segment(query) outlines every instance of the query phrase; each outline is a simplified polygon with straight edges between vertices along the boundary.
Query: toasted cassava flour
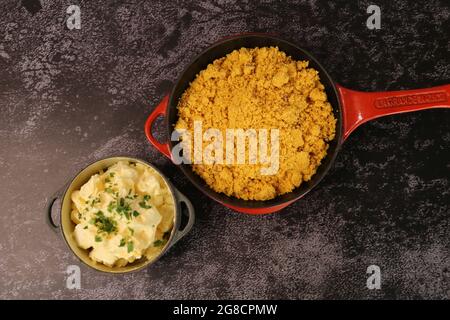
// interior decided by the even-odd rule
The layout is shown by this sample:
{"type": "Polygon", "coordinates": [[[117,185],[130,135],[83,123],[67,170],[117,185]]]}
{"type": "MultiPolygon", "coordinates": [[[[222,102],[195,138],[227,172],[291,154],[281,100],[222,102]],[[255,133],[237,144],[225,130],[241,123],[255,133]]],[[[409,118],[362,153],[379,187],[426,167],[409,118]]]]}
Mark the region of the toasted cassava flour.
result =
{"type": "MultiPolygon", "coordinates": [[[[248,200],[267,200],[291,191],[303,182],[311,179],[327,152],[328,142],[334,138],[336,122],[318,73],[315,69],[308,67],[308,61],[296,61],[275,47],[264,47],[252,49],[244,48],[234,51],[208,65],[206,69],[200,72],[183,95],[178,104],[179,118],[175,128],[193,131],[195,121],[201,121],[203,129],[215,128],[224,132],[228,129],[279,129],[279,166],[274,174],[266,175],[259,170],[267,164],[261,163],[227,164],[223,163],[193,164],[193,170],[215,191],[238,198],[248,200]]],[[[209,142],[203,142],[206,148],[209,142]]],[[[250,145],[245,145],[247,152],[250,145]]]]}

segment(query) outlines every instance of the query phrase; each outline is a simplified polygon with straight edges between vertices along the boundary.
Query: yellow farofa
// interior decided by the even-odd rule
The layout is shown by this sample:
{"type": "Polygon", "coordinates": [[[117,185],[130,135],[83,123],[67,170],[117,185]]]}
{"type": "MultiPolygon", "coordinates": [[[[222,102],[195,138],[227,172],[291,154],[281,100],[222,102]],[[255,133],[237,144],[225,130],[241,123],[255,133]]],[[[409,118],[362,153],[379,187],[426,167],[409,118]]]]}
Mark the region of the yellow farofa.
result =
{"type": "MultiPolygon", "coordinates": [[[[317,71],[308,67],[308,61],[296,61],[275,47],[243,48],[234,51],[208,65],[206,69],[200,72],[180,99],[178,106],[179,119],[174,128],[193,130],[195,121],[202,121],[202,129],[215,128],[219,129],[224,133],[226,129],[279,129],[279,171],[273,175],[264,175],[260,173],[261,164],[235,164],[231,165],[221,164],[193,164],[193,169],[214,191],[245,200],[268,200],[291,191],[303,182],[311,179],[327,152],[329,142],[334,138],[336,121],[317,71]]],[[[248,143],[245,152],[248,154],[248,143]]]]}

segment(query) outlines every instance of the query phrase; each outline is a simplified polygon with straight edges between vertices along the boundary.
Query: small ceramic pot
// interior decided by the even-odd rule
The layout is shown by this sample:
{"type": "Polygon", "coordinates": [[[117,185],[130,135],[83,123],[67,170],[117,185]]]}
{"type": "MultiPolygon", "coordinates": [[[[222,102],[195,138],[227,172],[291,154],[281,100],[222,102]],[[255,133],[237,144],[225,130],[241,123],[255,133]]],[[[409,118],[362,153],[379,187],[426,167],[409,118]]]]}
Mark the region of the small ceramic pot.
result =
{"type": "Polygon", "coordinates": [[[51,229],[61,233],[63,238],[71,251],[84,263],[90,267],[96,270],[109,273],[125,273],[140,270],[152,264],[168,251],[167,250],[187,234],[191,229],[194,223],[195,217],[194,209],[190,201],[170,183],[166,177],[157,169],[152,165],[142,160],[128,157],[112,157],[97,161],[89,165],[82,170],[65,186],[53,196],[49,198],[46,213],[46,219],[51,229]],[[158,256],[151,260],[144,257],[123,267],[109,267],[100,263],[96,262],[89,257],[89,251],[79,247],[74,237],[74,231],[75,225],[71,219],[71,194],[89,180],[91,176],[102,170],[104,170],[121,160],[138,163],[150,167],[158,173],[166,184],[172,195],[175,206],[175,211],[172,231],[168,240],[164,247],[158,256]],[[181,225],[182,211],[181,205],[183,202],[186,206],[187,210],[183,210],[183,214],[187,216],[187,222],[183,229],[180,229],[181,225]],[[59,223],[55,222],[56,210],[59,217],[59,223]],[[59,200],[59,206],[55,208],[56,200],[59,200]]]}

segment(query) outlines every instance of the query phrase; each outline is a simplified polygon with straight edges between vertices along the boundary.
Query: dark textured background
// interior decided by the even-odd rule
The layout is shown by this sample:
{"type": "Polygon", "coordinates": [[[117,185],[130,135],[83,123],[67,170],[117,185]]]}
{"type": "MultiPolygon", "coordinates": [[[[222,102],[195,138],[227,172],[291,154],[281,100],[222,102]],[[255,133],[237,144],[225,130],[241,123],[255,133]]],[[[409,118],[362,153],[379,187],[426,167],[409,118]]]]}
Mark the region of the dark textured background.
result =
{"type": "Polygon", "coordinates": [[[189,184],[172,164],[147,143],[143,133],[143,122],[182,70],[196,54],[223,36],[246,31],[275,32],[309,50],[319,59],[338,83],[359,90],[390,90],[431,86],[449,83],[449,1],[362,1],[356,2],[292,1],[160,1],[43,1],[42,8],[25,8],[20,1],[0,1],[0,138],[1,143],[0,288],[0,298],[264,298],[450,298],[449,179],[450,114],[448,110],[432,110],[383,118],[360,127],[345,143],[332,170],[319,186],[304,198],[276,215],[250,216],[239,214],[209,200],[189,184]],[[66,247],[61,238],[49,231],[42,218],[46,199],[84,166],[97,159],[118,154],[140,157],[152,162],[171,178],[175,185],[193,200],[199,218],[192,232],[152,267],[141,272],[122,276],[103,275],[82,266],[66,247]],[[81,265],[82,290],[68,290],[65,286],[65,269],[70,264],[81,265]],[[82,30],[68,30],[65,26],[67,5],[81,4],[82,30]],[[371,264],[380,265],[382,272],[382,289],[371,291],[366,288],[366,267],[371,264]],[[366,29],[367,6],[374,3],[382,8],[382,30],[366,29]]]}

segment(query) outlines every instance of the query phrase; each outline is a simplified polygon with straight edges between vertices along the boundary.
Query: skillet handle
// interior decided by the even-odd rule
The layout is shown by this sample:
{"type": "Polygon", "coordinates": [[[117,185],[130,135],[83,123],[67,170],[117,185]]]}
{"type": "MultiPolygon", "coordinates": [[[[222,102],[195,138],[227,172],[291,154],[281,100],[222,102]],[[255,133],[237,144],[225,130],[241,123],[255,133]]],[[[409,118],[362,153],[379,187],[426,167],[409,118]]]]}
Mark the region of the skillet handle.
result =
{"type": "Polygon", "coordinates": [[[153,124],[160,115],[165,117],[167,114],[167,108],[169,100],[169,95],[166,95],[155,109],[149,116],[146,121],[144,128],[147,138],[152,145],[160,152],[168,158],[171,159],[170,149],[168,143],[161,143],[153,136],[152,129],[153,124]]]}
{"type": "Polygon", "coordinates": [[[428,88],[411,90],[392,91],[380,92],[363,92],[351,90],[336,84],[342,104],[343,114],[343,125],[344,129],[343,136],[343,141],[360,125],[370,120],[387,115],[416,111],[435,108],[450,108],[450,84],[428,88]]]}

